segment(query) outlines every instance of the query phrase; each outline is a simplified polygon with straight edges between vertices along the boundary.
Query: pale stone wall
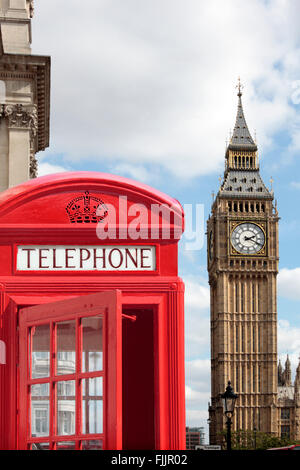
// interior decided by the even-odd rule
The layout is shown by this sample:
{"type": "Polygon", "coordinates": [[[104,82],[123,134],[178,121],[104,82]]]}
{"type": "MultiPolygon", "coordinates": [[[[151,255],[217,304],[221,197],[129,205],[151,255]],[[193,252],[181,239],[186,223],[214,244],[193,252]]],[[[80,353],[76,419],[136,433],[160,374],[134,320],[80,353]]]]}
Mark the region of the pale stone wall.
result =
{"type": "Polygon", "coordinates": [[[49,145],[50,73],[50,58],[31,55],[31,19],[33,15],[33,0],[0,0],[0,37],[4,53],[0,57],[0,146],[1,150],[0,161],[1,165],[0,186],[0,191],[24,182],[30,178],[36,176],[36,161],[35,154],[49,145]]]}
{"type": "Polygon", "coordinates": [[[24,0],[2,0],[0,8],[0,23],[2,44],[4,53],[19,54],[31,54],[31,25],[29,9],[31,4],[24,0]]]}
{"type": "Polygon", "coordinates": [[[8,133],[7,124],[6,120],[1,119],[3,120],[0,120],[0,169],[1,167],[0,176],[0,191],[2,191],[8,188],[9,184],[8,179],[8,152],[9,147],[8,138],[8,133]]]}

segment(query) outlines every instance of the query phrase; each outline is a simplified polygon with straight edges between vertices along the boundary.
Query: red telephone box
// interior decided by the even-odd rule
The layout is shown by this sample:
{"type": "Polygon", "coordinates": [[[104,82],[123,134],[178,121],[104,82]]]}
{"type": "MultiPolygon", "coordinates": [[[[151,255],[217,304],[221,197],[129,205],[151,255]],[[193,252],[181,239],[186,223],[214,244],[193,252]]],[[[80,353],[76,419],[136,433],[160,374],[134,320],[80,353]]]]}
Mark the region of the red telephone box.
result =
{"type": "Polygon", "coordinates": [[[183,210],[178,202],[162,193],[128,179],[100,173],[78,172],[41,177],[4,192],[0,196],[0,336],[2,356],[0,363],[0,449],[185,449],[184,331],[183,284],[177,273],[177,244],[183,229],[183,210]]]}

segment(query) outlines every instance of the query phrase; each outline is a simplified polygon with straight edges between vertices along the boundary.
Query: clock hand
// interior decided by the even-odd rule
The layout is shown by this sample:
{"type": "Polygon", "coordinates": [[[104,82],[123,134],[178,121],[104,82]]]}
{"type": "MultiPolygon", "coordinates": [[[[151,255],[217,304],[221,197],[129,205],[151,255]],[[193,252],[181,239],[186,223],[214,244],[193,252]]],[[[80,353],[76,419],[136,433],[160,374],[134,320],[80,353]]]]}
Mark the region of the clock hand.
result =
{"type": "Polygon", "coordinates": [[[246,241],[250,240],[259,245],[263,246],[264,244],[264,242],[262,242],[262,243],[256,240],[253,240],[254,237],[256,237],[256,235],[254,235],[250,237],[245,237],[244,241],[245,240],[246,241]]]}
{"type": "Polygon", "coordinates": [[[252,238],[256,236],[257,235],[253,235],[250,237],[246,237],[245,235],[245,241],[251,240],[252,238]]]}

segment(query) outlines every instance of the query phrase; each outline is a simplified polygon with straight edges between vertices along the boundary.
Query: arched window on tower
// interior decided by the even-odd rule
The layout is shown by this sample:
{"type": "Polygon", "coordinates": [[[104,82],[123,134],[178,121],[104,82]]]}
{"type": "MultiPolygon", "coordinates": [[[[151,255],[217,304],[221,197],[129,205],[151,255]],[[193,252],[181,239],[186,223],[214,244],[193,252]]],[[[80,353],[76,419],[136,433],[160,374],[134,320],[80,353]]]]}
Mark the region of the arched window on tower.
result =
{"type": "Polygon", "coordinates": [[[256,313],[256,290],[255,286],[256,287],[254,282],[253,281],[252,288],[252,312],[255,313],[256,313]]]}
{"type": "Polygon", "coordinates": [[[241,347],[242,345],[241,350],[243,353],[244,351],[245,335],[245,327],[246,326],[242,325],[242,333],[241,344],[242,342],[241,347]]]}
{"type": "Polygon", "coordinates": [[[241,307],[241,311],[243,314],[244,310],[244,301],[245,299],[244,296],[245,298],[244,293],[244,283],[241,283],[241,303],[240,301],[241,307]]]}
{"type": "Polygon", "coordinates": [[[235,387],[236,391],[240,391],[239,386],[239,366],[237,363],[236,368],[236,378],[235,383],[236,383],[235,387]]]}

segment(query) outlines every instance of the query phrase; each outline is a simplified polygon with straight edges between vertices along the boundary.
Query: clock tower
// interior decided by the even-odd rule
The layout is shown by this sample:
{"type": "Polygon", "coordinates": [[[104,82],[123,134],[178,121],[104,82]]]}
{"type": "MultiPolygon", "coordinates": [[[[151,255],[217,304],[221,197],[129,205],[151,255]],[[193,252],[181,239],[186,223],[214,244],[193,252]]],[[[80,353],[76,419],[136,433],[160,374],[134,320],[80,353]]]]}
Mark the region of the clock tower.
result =
{"type": "Polygon", "coordinates": [[[256,430],[277,434],[277,322],[276,279],[278,271],[278,213],[273,203],[274,199],[273,191],[268,189],[260,176],[257,145],[251,136],[244,115],[242,103],[242,88],[239,82],[238,89],[238,107],[235,127],[226,151],[224,177],[218,193],[213,202],[210,216],[207,225],[208,247],[208,267],[211,302],[211,402],[209,407],[210,427],[210,444],[218,444],[222,438],[219,434],[225,427],[225,420],[219,395],[224,392],[229,380],[238,396],[233,421],[232,430],[256,430]]]}

